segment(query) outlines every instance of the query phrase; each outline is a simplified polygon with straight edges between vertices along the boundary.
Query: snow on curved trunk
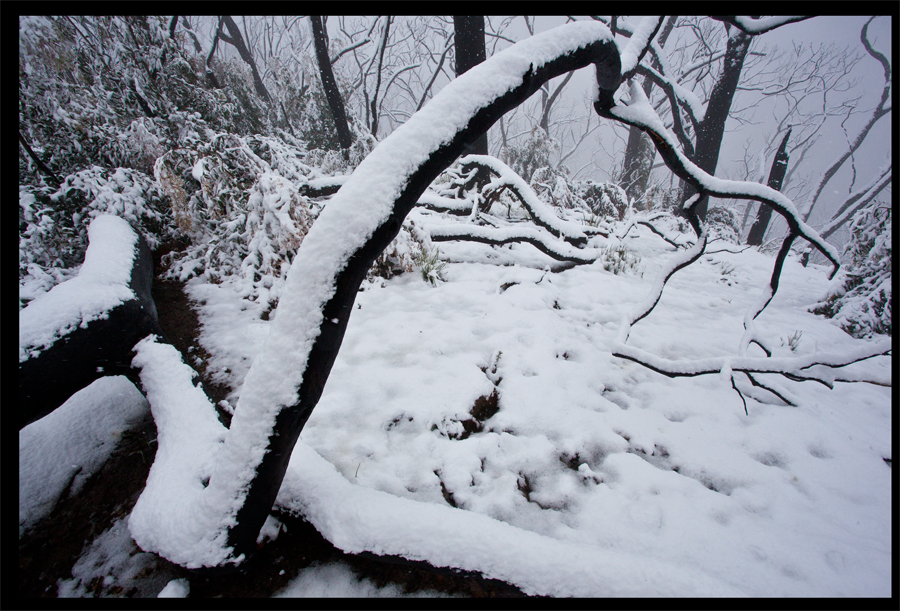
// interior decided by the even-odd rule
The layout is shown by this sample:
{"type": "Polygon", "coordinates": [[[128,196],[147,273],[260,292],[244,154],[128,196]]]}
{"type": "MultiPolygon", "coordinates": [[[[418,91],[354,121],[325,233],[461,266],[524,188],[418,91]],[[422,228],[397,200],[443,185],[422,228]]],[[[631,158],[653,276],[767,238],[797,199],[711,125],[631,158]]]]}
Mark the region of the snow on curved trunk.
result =
{"type": "MultiPolygon", "coordinates": [[[[230,428],[221,444],[212,423],[202,451],[184,452],[186,463],[166,459],[166,453],[200,441],[171,434],[172,444],[161,445],[146,488],[133,511],[129,526],[139,546],[191,568],[240,564],[256,547],[256,537],[274,503],[298,435],[319,399],[340,346],[358,288],[373,261],[398,233],[402,222],[432,180],[506,112],[521,104],[551,78],[596,63],[598,77],[619,84],[620,60],[608,29],[597,22],[578,22],[564,25],[516,44],[455,79],[418,112],[376,147],[337,193],[309,231],[292,264],[268,338],[249,371],[230,428]],[[172,491],[165,488],[180,477],[166,472],[179,466],[192,480],[181,489],[178,505],[171,503],[172,491]]],[[[153,349],[153,342],[143,342],[137,354],[145,370],[141,375],[155,416],[177,413],[178,394],[164,391],[171,378],[157,358],[171,361],[173,357],[153,349]]],[[[205,413],[213,408],[209,402],[193,401],[190,409],[205,413]]],[[[160,426],[177,427],[181,421],[176,417],[157,420],[160,426]]]]}

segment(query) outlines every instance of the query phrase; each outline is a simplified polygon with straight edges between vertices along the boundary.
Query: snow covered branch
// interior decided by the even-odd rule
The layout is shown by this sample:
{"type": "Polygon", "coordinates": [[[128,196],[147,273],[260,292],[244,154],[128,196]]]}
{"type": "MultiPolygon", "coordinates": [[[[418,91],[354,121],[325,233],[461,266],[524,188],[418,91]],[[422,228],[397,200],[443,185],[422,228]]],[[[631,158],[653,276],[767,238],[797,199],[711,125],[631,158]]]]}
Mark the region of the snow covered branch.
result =
{"type": "Polygon", "coordinates": [[[137,374],[130,368],[131,349],[138,340],[149,333],[162,334],[151,295],[152,262],[149,248],[143,239],[122,217],[103,215],[94,219],[89,228],[89,245],[79,274],[30,302],[19,314],[19,405],[20,429],[56,409],[73,394],[102,376],[122,374],[137,382],[137,374]]]}
{"type": "Polygon", "coordinates": [[[462,165],[474,164],[486,168],[498,177],[483,188],[482,193],[487,197],[505,188],[509,189],[516,196],[532,217],[535,224],[551,233],[557,238],[561,238],[575,246],[583,246],[587,241],[587,236],[581,226],[561,219],[542,201],[536,195],[527,182],[501,161],[494,157],[482,155],[468,155],[460,160],[462,165]]]}
{"type": "Polygon", "coordinates": [[[189,518],[185,515],[170,516],[168,496],[161,490],[172,468],[161,446],[142,499],[143,518],[130,521],[131,533],[149,549],[188,566],[237,566],[255,551],[257,536],[274,503],[299,434],[320,397],[339,350],[359,286],[376,258],[399,232],[403,221],[432,181],[501,116],[529,98],[548,80],[593,63],[610,85],[620,77],[620,60],[609,30],[598,22],[570,23],[515,44],[456,78],[410,119],[377,145],[330,201],[311,228],[294,258],[266,341],[245,378],[242,393],[224,442],[212,448],[216,457],[208,479],[195,486],[190,519],[194,526],[172,524],[189,518]],[[166,536],[176,530],[184,536],[166,536]]]}
{"type": "MultiPolygon", "coordinates": [[[[777,290],[783,265],[793,241],[802,236],[834,263],[832,278],[840,266],[837,251],[800,219],[793,203],[775,190],[756,183],[720,180],[702,171],[689,161],[676,149],[658,116],[649,104],[641,88],[632,82],[630,90],[631,100],[627,106],[616,105],[608,88],[604,96],[602,82],[595,107],[598,114],[638,127],[650,136],[666,164],[674,173],[694,186],[699,192],[683,204],[683,210],[697,231],[699,240],[692,248],[676,257],[665,266],[645,300],[629,316],[623,317],[613,354],[639,363],[662,374],[672,377],[718,373],[727,378],[746,406],[746,402],[734,379],[734,371],[744,372],[753,385],[765,388],[789,403],[794,402],[786,391],[761,382],[751,375],[755,373],[777,373],[796,381],[815,380],[832,387],[835,378],[827,371],[809,369],[815,365],[824,365],[828,368],[840,367],[890,352],[890,341],[862,346],[851,354],[837,355],[814,355],[788,359],[773,358],[757,333],[753,322],[771,301],[777,290]],[[759,200],[781,214],[788,223],[789,230],[776,259],[769,285],[748,312],[744,319],[745,332],[742,338],[738,356],[686,361],[671,361],[625,344],[632,326],[651,312],[659,301],[666,282],[674,273],[695,261],[701,256],[706,244],[706,232],[695,213],[695,206],[703,195],[759,200]],[[750,343],[756,343],[767,353],[766,358],[746,357],[746,350],[750,343]]],[[[882,379],[873,383],[885,383],[882,379]]]]}
{"type": "Polygon", "coordinates": [[[427,227],[431,240],[436,242],[458,240],[473,241],[493,245],[502,245],[515,242],[523,242],[531,244],[549,256],[557,260],[579,264],[589,264],[598,259],[602,251],[594,249],[588,250],[582,250],[556,240],[548,232],[533,228],[525,227],[511,227],[493,228],[471,225],[443,225],[435,227],[427,227]]]}
{"type": "MultiPolygon", "coordinates": [[[[802,220],[793,203],[780,192],[758,183],[719,179],[704,172],[677,150],[660,118],[650,105],[641,88],[632,80],[630,89],[631,101],[627,106],[616,105],[611,93],[604,95],[601,86],[601,98],[595,104],[595,108],[601,116],[638,127],[650,136],[667,167],[680,178],[691,184],[697,190],[715,197],[756,200],[771,207],[786,220],[790,232],[805,239],[825,256],[834,266],[832,278],[840,266],[839,255],[836,249],[821,238],[818,233],[802,220]]],[[[698,200],[692,200],[695,205],[698,200]]]]}
{"type": "MultiPolygon", "coordinates": [[[[640,349],[618,342],[613,349],[614,356],[631,360],[669,377],[687,377],[709,374],[716,374],[725,371],[763,374],[768,373],[779,374],[796,381],[817,381],[831,387],[834,381],[839,381],[829,369],[839,368],[878,356],[890,355],[892,348],[892,341],[888,339],[876,342],[863,344],[854,350],[837,353],[816,353],[793,357],[754,357],[728,356],[679,361],[663,358],[640,349]]],[[[847,381],[868,381],[864,375],[844,376],[847,381]]],[[[882,376],[872,377],[874,383],[883,384],[891,384],[882,376]]]]}
{"type": "Polygon", "coordinates": [[[745,33],[752,35],[756,35],[764,33],[786,24],[802,21],[811,18],[811,16],[777,16],[757,18],[742,16],[711,16],[711,18],[733,25],[745,33]]]}
{"type": "Polygon", "coordinates": [[[657,17],[644,17],[634,31],[621,55],[623,77],[627,79],[631,77],[641,60],[649,49],[652,40],[659,30],[664,20],[664,16],[657,17]]]}

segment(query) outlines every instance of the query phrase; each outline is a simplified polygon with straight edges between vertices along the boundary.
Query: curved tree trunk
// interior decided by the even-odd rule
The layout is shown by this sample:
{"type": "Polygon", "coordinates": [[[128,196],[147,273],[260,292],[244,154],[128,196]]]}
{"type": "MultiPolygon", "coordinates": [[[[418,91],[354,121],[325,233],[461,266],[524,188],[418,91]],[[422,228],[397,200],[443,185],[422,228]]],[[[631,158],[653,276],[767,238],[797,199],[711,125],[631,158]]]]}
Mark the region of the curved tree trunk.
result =
{"type": "Polygon", "coordinates": [[[269,337],[245,379],[242,395],[223,444],[210,449],[218,453],[212,473],[202,489],[195,489],[196,502],[177,509],[161,501],[150,483],[167,484],[152,476],[129,521],[134,537],[145,550],[185,558],[208,542],[220,546],[214,562],[206,551],[202,560],[185,562],[191,566],[225,568],[238,565],[257,550],[256,538],[276,499],[298,436],[320,397],[338,353],[360,285],[373,262],[399,232],[403,221],[432,181],[464,151],[468,144],[486,132],[502,115],[528,99],[549,79],[595,63],[603,99],[610,98],[621,80],[620,58],[606,26],[581,21],[524,41],[497,55],[489,62],[445,87],[430,103],[378,145],[323,210],[294,259],[269,337]],[[154,525],[160,522],[189,535],[196,543],[169,542],[154,525]],[[491,71],[500,65],[518,85],[499,85],[490,79],[491,71]],[[340,247],[334,245],[334,235],[358,235],[340,247]],[[473,88],[491,96],[479,103],[470,95],[473,88]],[[549,54],[544,41],[552,40],[556,51],[549,54]],[[144,533],[135,533],[135,525],[146,525],[144,533]]]}
{"type": "Polygon", "coordinates": [[[615,45],[610,41],[601,39],[587,47],[537,66],[524,75],[522,84],[506,92],[478,111],[452,139],[435,150],[412,172],[393,204],[391,214],[375,228],[368,240],[347,257],[345,266],[335,279],[331,296],[322,308],[323,323],[309,354],[298,392],[298,402],[279,411],[267,450],[249,486],[246,497],[236,516],[236,524],[228,531],[228,541],[237,554],[245,553],[249,556],[256,548],[256,537],[273,505],[288,465],[291,453],[302,429],[319,399],[340,347],[359,287],[375,259],[398,234],[403,220],[416,204],[420,196],[438,175],[465,151],[469,142],[477,140],[506,112],[525,101],[547,80],[595,62],[602,63],[608,70],[618,74],[619,57],[615,45]]]}

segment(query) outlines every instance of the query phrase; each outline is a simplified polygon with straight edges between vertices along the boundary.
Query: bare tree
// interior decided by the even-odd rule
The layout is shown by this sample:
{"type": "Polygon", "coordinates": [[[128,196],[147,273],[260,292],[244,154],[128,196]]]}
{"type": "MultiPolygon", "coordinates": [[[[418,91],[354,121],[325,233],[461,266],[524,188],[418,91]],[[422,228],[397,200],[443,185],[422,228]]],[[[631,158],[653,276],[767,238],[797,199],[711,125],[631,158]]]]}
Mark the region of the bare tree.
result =
{"type": "MultiPolygon", "coordinates": [[[[741,397],[737,373],[791,403],[790,394],[755,378],[757,373],[776,373],[792,380],[814,380],[828,385],[836,379],[859,381],[859,376],[830,373],[848,364],[891,352],[890,342],[877,342],[843,355],[812,354],[788,359],[772,358],[753,323],[776,294],[784,261],[795,239],[804,239],[838,269],[838,252],[801,219],[792,201],[776,190],[753,183],[719,180],[691,163],[668,133],[634,76],[663,22],[650,18],[636,27],[621,55],[608,28],[592,21],[573,23],[526,40],[463,73],[375,148],[326,206],[295,256],[266,344],[251,366],[229,430],[218,422],[213,406],[177,350],[152,334],[137,343],[133,366],[138,368],[159,429],[159,451],[153,469],[178,479],[178,485],[152,474],[129,520],[137,544],[190,568],[228,569],[241,564],[257,550],[256,538],[274,504],[299,434],[318,402],[339,351],[359,288],[374,260],[399,233],[403,220],[417,204],[459,210],[461,201],[446,201],[426,192],[436,177],[505,114],[537,93],[549,80],[593,64],[598,92],[593,110],[601,117],[647,133],[667,167],[696,192],[682,208],[696,235],[695,243],[669,260],[644,302],[623,319],[614,354],[670,376],[726,374],[741,397]],[[790,227],[761,298],[748,313],[738,355],[691,361],[668,361],[626,345],[631,328],[654,310],[669,277],[703,256],[707,243],[707,228],[699,213],[699,203],[708,196],[757,201],[778,213],[790,227]],[[750,357],[745,353],[751,344],[762,347],[768,357],[750,357]],[[490,78],[500,68],[510,77],[502,84],[490,78]],[[616,99],[620,86],[630,80],[627,99],[616,99]],[[470,93],[476,84],[482,94],[477,100],[470,93]],[[196,450],[182,454],[170,451],[173,447],[196,450]]],[[[470,223],[457,237],[492,243],[524,240],[574,263],[588,261],[594,255],[586,245],[591,231],[562,221],[529,192],[527,184],[491,158],[471,155],[461,164],[479,166],[497,177],[482,193],[485,202],[508,190],[528,209],[537,229],[526,235],[470,223]]],[[[728,17],[738,27],[758,33],[781,23],[728,17]]],[[[380,75],[372,97],[364,97],[377,123],[380,75]]],[[[371,68],[390,43],[386,23],[379,52],[366,63],[371,68]]],[[[219,20],[215,40],[219,39],[224,18],[219,20]]],[[[371,72],[360,70],[363,85],[371,72]]]]}
{"type": "Polygon", "coordinates": [[[321,16],[310,16],[313,31],[316,56],[325,95],[331,111],[344,159],[349,161],[349,150],[352,140],[343,101],[335,80],[331,65],[332,63],[328,56],[328,48],[326,34],[321,16]]]}
{"type": "Polygon", "coordinates": [[[260,76],[251,51],[246,44],[238,26],[230,16],[223,16],[221,21],[228,29],[230,36],[223,34],[221,29],[217,30],[217,37],[235,47],[241,57],[250,67],[253,78],[254,85],[259,96],[268,103],[271,103],[272,99],[260,76]]]}
{"type": "Polygon", "coordinates": [[[878,120],[887,115],[891,112],[891,106],[886,106],[890,96],[892,79],[890,62],[884,55],[873,48],[867,38],[868,25],[876,18],[872,17],[866,22],[860,33],[860,39],[867,53],[881,64],[883,69],[885,82],[880,99],[866,123],[851,141],[847,151],[831,164],[823,174],[808,206],[803,213],[804,221],[808,220],[825,186],[860,147],[878,120]]]}
{"type": "MultiPolygon", "coordinates": [[[[766,186],[780,192],[784,177],[786,173],[789,157],[786,150],[789,137],[791,133],[790,127],[782,140],[782,141],[774,158],[766,186]]],[[[757,246],[761,245],[772,213],[771,207],[760,206],[757,218],[749,233],[747,240],[747,244],[757,246]]]]}

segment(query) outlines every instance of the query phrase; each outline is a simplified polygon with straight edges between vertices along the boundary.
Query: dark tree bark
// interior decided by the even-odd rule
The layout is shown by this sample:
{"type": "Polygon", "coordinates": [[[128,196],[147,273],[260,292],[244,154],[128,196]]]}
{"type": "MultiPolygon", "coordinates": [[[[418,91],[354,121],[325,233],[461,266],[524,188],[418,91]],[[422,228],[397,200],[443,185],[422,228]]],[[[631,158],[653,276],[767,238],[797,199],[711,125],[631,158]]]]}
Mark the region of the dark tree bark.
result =
{"type": "Polygon", "coordinates": [[[215,34],[214,34],[210,50],[207,56],[206,63],[206,75],[209,86],[215,89],[221,88],[211,66],[213,57],[217,48],[220,37],[224,19],[220,17],[215,34]]]}
{"type": "MultiPolygon", "coordinates": [[[[742,33],[729,37],[723,62],[722,72],[714,86],[708,102],[705,117],[699,124],[694,151],[691,161],[708,174],[714,175],[717,164],[725,127],[744,62],[752,39],[750,35],[742,33]]],[[[705,221],[708,207],[708,196],[704,195],[697,205],[697,213],[700,219],[705,221]]],[[[688,182],[683,192],[683,201],[695,194],[696,190],[688,182]]]]}
{"type": "Polygon", "coordinates": [[[131,366],[133,355],[132,350],[136,343],[151,333],[166,337],[158,324],[156,308],[151,295],[153,268],[151,252],[140,234],[133,254],[130,286],[136,297],[109,310],[104,317],[91,321],[84,327],[78,327],[35,356],[19,363],[18,375],[19,395],[19,425],[20,429],[50,413],[67,401],[72,395],[102,377],[109,375],[125,375],[140,389],[139,372],[131,366]]]}
{"type": "MultiPolygon", "coordinates": [[[[780,191],[786,172],[789,156],[786,149],[788,140],[791,132],[789,128],[782,141],[773,161],[767,184],[770,188],[780,191]]],[[[771,218],[772,210],[769,206],[760,206],[757,218],[750,230],[747,239],[747,245],[760,246],[771,218]]]]}
{"type": "MultiPolygon", "coordinates": [[[[486,59],[484,20],[483,16],[453,16],[454,26],[455,64],[456,75],[459,76],[486,59]]],[[[483,133],[462,153],[488,155],[488,143],[487,134],[483,133]]]]}
{"type": "Polygon", "coordinates": [[[150,118],[154,118],[157,116],[156,114],[149,105],[149,103],[142,97],[138,91],[135,83],[133,81],[132,87],[136,97],[139,105],[144,113],[150,118]]]}
{"type": "Polygon", "coordinates": [[[245,43],[238,27],[231,16],[224,16],[222,19],[229,32],[230,37],[225,35],[219,31],[217,37],[234,46],[243,60],[248,64],[251,69],[254,85],[259,96],[264,99],[267,103],[271,103],[271,97],[262,81],[251,53],[245,43]]]}
{"type": "Polygon", "coordinates": [[[202,48],[197,37],[192,30],[188,18],[183,19],[184,27],[188,34],[192,39],[193,45],[196,53],[202,53],[202,48]]]}
{"type": "Polygon", "coordinates": [[[349,160],[349,150],[352,140],[344,105],[334,77],[330,60],[328,56],[328,45],[324,25],[321,16],[310,16],[313,31],[316,56],[324,91],[335,125],[340,146],[345,160],[349,160]]]}
{"type": "Polygon", "coordinates": [[[379,116],[378,95],[381,83],[381,77],[384,55],[389,38],[390,27],[391,23],[391,17],[387,15],[386,19],[382,41],[379,56],[378,66],[376,72],[376,85],[370,105],[371,121],[371,132],[373,136],[377,137],[377,132],[379,116]]]}

